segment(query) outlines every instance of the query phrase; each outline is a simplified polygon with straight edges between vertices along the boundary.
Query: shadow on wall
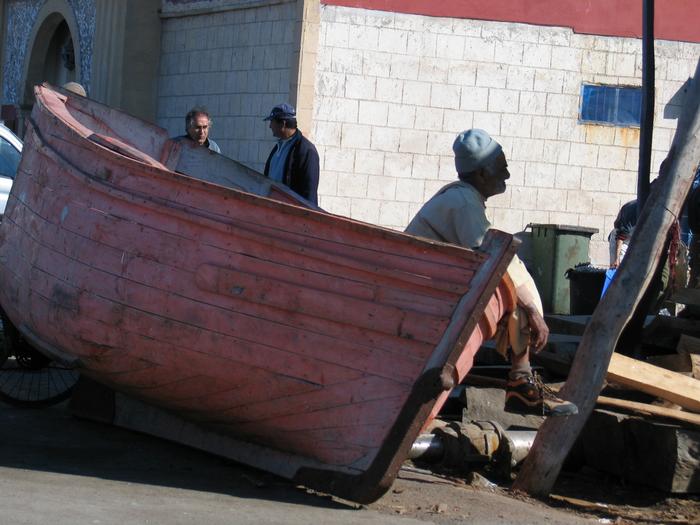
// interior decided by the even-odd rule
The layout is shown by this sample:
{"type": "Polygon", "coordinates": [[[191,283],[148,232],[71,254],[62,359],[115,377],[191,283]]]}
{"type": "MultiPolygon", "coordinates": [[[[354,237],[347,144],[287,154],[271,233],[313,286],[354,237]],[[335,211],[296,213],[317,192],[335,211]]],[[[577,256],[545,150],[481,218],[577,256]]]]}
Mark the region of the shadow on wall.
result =
{"type": "Polygon", "coordinates": [[[664,111],[663,115],[665,119],[678,119],[680,115],[685,98],[686,93],[689,88],[691,78],[688,78],[678,91],[671,97],[664,107],[664,111]]]}

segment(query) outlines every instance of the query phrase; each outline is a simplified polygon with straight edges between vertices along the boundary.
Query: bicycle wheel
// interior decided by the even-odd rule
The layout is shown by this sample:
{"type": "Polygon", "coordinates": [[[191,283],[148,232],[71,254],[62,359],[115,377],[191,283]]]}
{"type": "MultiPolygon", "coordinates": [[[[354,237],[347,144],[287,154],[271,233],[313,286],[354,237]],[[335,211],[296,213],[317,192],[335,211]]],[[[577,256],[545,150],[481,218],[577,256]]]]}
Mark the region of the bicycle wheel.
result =
{"type": "Polygon", "coordinates": [[[15,406],[28,407],[43,407],[58,403],[70,397],[73,388],[78,379],[79,375],[77,371],[54,362],[30,346],[8,319],[3,314],[2,318],[4,335],[0,355],[4,353],[6,357],[0,366],[0,400],[15,406]]]}

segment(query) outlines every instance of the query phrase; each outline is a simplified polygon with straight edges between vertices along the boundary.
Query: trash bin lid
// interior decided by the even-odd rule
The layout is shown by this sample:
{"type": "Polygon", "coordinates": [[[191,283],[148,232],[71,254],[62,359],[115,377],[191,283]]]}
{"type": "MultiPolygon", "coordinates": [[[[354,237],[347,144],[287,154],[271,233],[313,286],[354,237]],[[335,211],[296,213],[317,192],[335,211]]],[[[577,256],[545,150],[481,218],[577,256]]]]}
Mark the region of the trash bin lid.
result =
{"type": "Polygon", "coordinates": [[[599,229],[574,225],[550,224],[531,223],[527,225],[532,229],[549,229],[553,230],[557,233],[564,233],[562,234],[571,233],[581,235],[581,234],[589,236],[589,237],[599,232],[599,229]]]}

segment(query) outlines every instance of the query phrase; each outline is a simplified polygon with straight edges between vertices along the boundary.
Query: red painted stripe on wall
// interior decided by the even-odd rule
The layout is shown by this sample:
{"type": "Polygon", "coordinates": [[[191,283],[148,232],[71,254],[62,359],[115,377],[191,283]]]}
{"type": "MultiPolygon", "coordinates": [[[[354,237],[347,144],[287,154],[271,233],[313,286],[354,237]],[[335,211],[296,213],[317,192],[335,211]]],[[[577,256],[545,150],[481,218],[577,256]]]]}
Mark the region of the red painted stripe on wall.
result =
{"type": "MultiPolygon", "coordinates": [[[[525,23],[539,25],[569,27],[578,33],[642,38],[642,0],[488,0],[484,1],[464,0],[320,0],[324,4],[423,15],[525,23]]],[[[700,0],[655,0],[655,35],[658,39],[700,42],[700,0]]]]}

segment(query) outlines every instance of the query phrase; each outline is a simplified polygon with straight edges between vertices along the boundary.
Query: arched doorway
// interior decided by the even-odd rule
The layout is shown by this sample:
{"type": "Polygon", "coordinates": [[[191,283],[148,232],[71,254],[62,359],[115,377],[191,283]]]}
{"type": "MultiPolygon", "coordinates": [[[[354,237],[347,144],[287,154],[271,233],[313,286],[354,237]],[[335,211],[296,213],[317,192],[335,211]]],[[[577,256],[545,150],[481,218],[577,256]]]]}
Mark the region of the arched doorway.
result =
{"type": "Polygon", "coordinates": [[[80,62],[78,42],[72,12],[63,13],[58,10],[53,10],[40,19],[33,31],[30,43],[28,59],[25,63],[24,82],[19,102],[20,116],[20,131],[24,130],[23,120],[29,116],[34,103],[34,86],[43,82],[48,82],[54,85],[60,86],[70,81],[80,81],[80,62]]]}
{"type": "Polygon", "coordinates": [[[33,104],[33,86],[45,81],[59,86],[69,81],[80,79],[79,73],[80,63],[78,55],[78,48],[70,26],[62,14],[55,12],[45,17],[35,32],[35,36],[26,68],[23,103],[33,104]]]}
{"type": "Polygon", "coordinates": [[[44,63],[44,80],[54,85],[62,85],[67,82],[76,80],[75,72],[76,68],[75,55],[75,48],[72,36],[65,20],[62,20],[55,30],[49,44],[44,63]]]}

